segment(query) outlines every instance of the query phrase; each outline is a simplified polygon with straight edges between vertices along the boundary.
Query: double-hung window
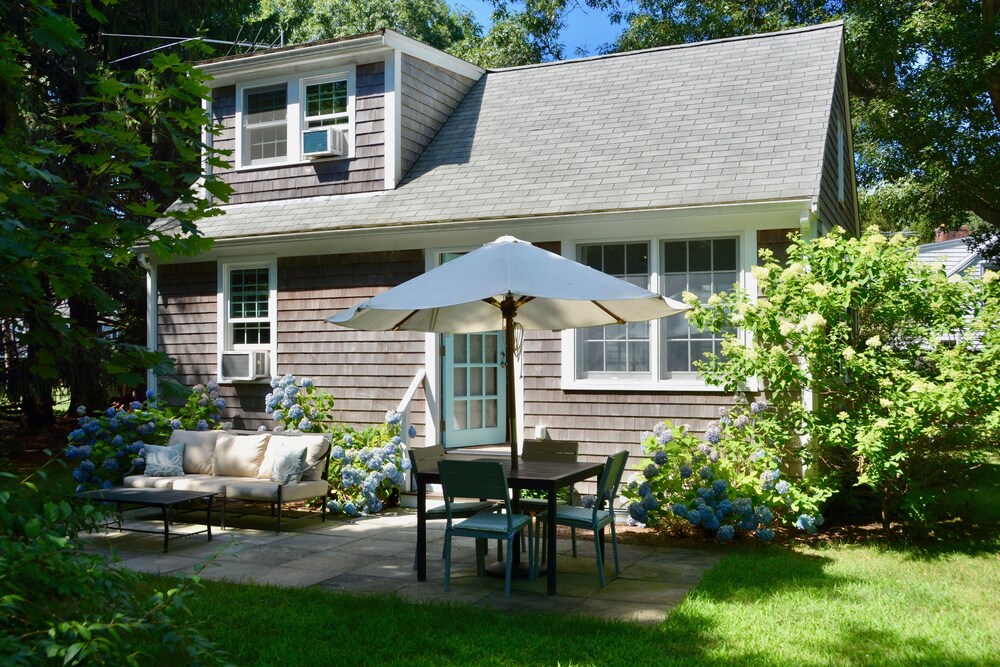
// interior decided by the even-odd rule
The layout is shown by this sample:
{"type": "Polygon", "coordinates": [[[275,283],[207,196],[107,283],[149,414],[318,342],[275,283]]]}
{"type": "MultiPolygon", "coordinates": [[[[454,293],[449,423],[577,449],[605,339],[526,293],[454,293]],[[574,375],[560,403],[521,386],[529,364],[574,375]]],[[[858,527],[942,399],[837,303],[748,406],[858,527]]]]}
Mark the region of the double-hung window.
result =
{"type": "MultiPolygon", "coordinates": [[[[690,387],[699,385],[696,364],[707,353],[721,354],[721,335],[700,331],[679,314],[655,321],[618,324],[577,330],[574,335],[573,375],[573,386],[577,388],[614,386],[644,388],[680,386],[690,387]]],[[[740,277],[739,241],[734,236],[702,239],[632,241],[579,245],[577,258],[581,263],[678,301],[686,290],[706,301],[712,294],[730,290],[740,277]]]]}
{"type": "Polygon", "coordinates": [[[221,308],[221,327],[222,349],[226,351],[236,351],[258,349],[270,349],[274,340],[275,316],[275,266],[272,259],[252,262],[225,264],[222,268],[223,290],[221,308]]]}
{"type": "Polygon", "coordinates": [[[249,165],[283,162],[288,153],[287,85],[282,85],[246,90],[243,115],[243,163],[249,165]]]}
{"type": "Polygon", "coordinates": [[[346,76],[329,80],[308,81],[305,85],[304,130],[330,126],[347,125],[349,118],[349,103],[348,80],[346,76]]]}

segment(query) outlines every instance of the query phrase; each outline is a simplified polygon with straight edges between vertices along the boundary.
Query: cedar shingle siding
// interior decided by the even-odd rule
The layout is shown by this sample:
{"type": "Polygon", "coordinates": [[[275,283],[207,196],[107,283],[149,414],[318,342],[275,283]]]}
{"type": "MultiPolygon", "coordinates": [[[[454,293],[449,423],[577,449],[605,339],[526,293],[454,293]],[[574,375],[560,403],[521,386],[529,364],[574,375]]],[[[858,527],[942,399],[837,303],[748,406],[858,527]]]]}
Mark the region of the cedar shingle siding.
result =
{"type": "MultiPolygon", "coordinates": [[[[282,200],[327,195],[353,194],[380,191],[384,189],[385,128],[384,101],[385,84],[384,61],[356,66],[355,157],[350,159],[321,160],[304,164],[233,170],[221,173],[221,177],[235,188],[229,204],[282,200]]],[[[212,115],[214,123],[224,126],[223,134],[215,139],[215,145],[222,149],[235,150],[235,93],[235,85],[213,89],[212,115]]]]}
{"type": "Polygon", "coordinates": [[[445,70],[404,53],[402,57],[402,92],[401,145],[402,171],[405,175],[419,156],[458,105],[475,82],[471,79],[445,70]]]}

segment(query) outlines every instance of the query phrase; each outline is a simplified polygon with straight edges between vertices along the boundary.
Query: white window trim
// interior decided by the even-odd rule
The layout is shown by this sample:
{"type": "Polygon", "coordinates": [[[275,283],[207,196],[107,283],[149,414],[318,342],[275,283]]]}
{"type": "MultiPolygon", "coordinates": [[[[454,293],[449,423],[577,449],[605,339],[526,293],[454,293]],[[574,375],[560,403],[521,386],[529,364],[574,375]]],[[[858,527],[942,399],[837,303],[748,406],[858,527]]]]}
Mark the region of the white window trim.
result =
{"type": "MultiPolygon", "coordinates": [[[[722,387],[708,384],[699,378],[658,379],[660,347],[658,323],[651,323],[649,359],[650,369],[641,380],[633,376],[614,379],[605,377],[578,379],[576,364],[576,330],[563,330],[561,337],[561,389],[587,391],[682,392],[715,392],[724,391],[722,387]]],[[[738,265],[737,269],[739,286],[749,294],[756,295],[757,289],[756,282],[749,269],[756,264],[757,251],[756,229],[723,230],[654,236],[610,237],[578,239],[563,244],[563,256],[578,262],[579,248],[584,245],[640,242],[645,241],[650,243],[650,276],[649,289],[659,292],[662,261],[662,244],[666,241],[729,238],[737,238],[738,265]]],[[[749,340],[745,331],[740,328],[737,332],[738,339],[745,345],[749,345],[749,340]]],[[[682,313],[672,317],[685,317],[682,313]]]]}
{"type": "Polygon", "coordinates": [[[356,152],[355,132],[356,126],[356,69],[354,65],[347,65],[328,70],[316,70],[294,75],[251,80],[236,84],[235,140],[234,171],[243,171],[314,163],[316,161],[302,157],[302,132],[305,126],[304,119],[305,86],[308,84],[347,78],[348,110],[347,135],[349,150],[348,156],[338,156],[324,159],[354,159],[356,152]],[[244,130],[243,117],[246,92],[279,85],[286,86],[287,104],[286,122],[287,140],[287,153],[285,158],[251,164],[244,164],[244,130]]]}
{"type": "MultiPolygon", "coordinates": [[[[240,350],[265,350],[269,352],[271,376],[275,376],[277,367],[277,259],[273,256],[266,257],[248,257],[218,262],[217,291],[217,351],[216,370],[217,380],[222,384],[233,384],[231,380],[224,379],[222,375],[222,353],[229,351],[237,351],[231,343],[229,329],[228,305],[230,272],[235,269],[268,268],[268,287],[269,291],[268,304],[268,320],[270,327],[270,344],[258,346],[254,345],[240,346],[240,350]]],[[[268,377],[259,381],[266,382],[268,377]]]]}

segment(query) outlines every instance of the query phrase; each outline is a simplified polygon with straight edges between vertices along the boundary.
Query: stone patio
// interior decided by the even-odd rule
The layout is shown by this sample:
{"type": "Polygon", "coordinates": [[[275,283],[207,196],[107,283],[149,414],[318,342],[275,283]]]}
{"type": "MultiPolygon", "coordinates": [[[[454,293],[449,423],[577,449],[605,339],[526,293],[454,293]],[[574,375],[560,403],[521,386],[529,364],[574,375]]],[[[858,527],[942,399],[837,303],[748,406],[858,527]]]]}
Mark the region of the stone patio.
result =
{"type": "MultiPolygon", "coordinates": [[[[451,591],[444,592],[442,550],[444,521],[428,522],[428,582],[417,582],[413,563],[416,540],[416,512],[408,509],[395,509],[376,516],[352,519],[330,518],[324,523],[313,513],[283,520],[283,533],[275,534],[271,517],[251,515],[228,519],[225,532],[214,526],[212,543],[204,535],[178,536],[204,527],[178,521],[171,526],[170,553],[162,554],[162,535],[110,531],[81,536],[89,551],[119,558],[119,566],[155,574],[191,574],[197,571],[203,579],[248,582],[296,588],[315,587],[361,594],[395,594],[411,600],[459,602],[511,612],[524,611],[575,613],[646,623],[659,623],[721,556],[705,550],[619,545],[622,573],[615,578],[613,561],[606,564],[607,587],[599,588],[591,541],[578,540],[578,558],[572,558],[570,540],[559,540],[557,596],[546,595],[544,575],[535,581],[514,580],[510,599],[503,599],[503,578],[476,576],[474,541],[460,538],[454,540],[451,591]]],[[[159,531],[163,523],[132,514],[125,524],[159,531]]]]}

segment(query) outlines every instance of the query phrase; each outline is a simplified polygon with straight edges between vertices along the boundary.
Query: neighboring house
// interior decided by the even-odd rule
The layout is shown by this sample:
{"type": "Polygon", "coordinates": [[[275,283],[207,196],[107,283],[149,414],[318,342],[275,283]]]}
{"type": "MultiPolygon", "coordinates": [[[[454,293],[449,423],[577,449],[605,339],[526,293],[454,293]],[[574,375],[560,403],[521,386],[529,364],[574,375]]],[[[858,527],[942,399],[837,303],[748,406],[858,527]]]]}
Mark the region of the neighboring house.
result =
{"type": "MultiPolygon", "coordinates": [[[[454,336],[350,331],[325,323],[323,318],[507,233],[675,298],[687,289],[704,297],[735,284],[756,291],[750,270],[764,246],[782,252],[789,231],[815,236],[837,225],[858,233],[841,22],[782,32],[488,72],[388,30],[350,38],[219,59],[200,66],[214,77],[209,114],[226,129],[214,144],[233,151],[232,168],[221,175],[235,190],[224,214],[198,223],[215,248],[203,255],[152,267],[149,345],[177,358],[177,379],[189,385],[217,379],[241,429],[271,423],[263,408],[270,375],[306,375],[335,396],[341,420],[357,425],[378,423],[400,400],[415,375],[425,368],[433,402],[419,396],[412,415],[421,439],[455,446],[503,441],[503,339],[491,334],[454,336]]],[[[526,332],[519,368],[518,422],[526,434],[578,440],[585,455],[602,456],[625,447],[639,454],[638,437],[661,418],[703,429],[733,397],[701,382],[692,364],[707,350],[719,350],[719,340],[691,329],[680,315],[663,321],[562,332],[526,332]]]]}
{"type": "Polygon", "coordinates": [[[959,275],[965,277],[981,277],[984,271],[995,267],[983,261],[980,253],[969,249],[965,238],[955,238],[942,241],[920,245],[918,259],[931,264],[941,264],[947,276],[959,275]]]}

